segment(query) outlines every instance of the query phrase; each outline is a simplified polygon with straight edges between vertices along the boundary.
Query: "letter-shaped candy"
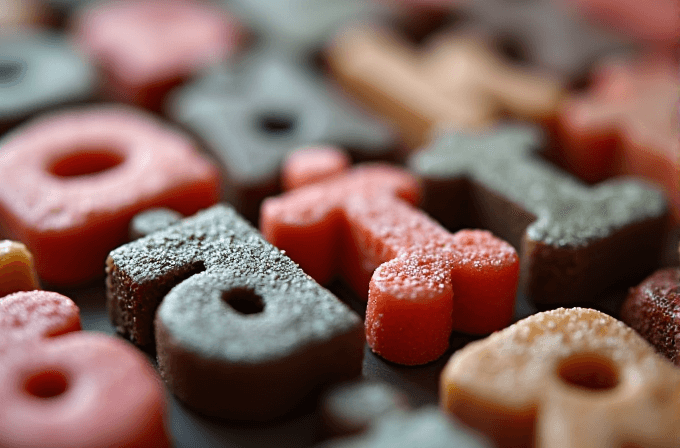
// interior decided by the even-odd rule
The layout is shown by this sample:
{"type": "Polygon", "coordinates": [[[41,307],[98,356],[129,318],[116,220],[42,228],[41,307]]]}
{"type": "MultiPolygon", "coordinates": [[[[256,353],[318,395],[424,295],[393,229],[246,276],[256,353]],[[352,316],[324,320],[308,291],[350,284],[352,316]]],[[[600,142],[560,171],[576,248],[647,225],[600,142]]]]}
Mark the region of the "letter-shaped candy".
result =
{"type": "Polygon", "coordinates": [[[340,273],[360,297],[368,297],[365,327],[368,342],[374,352],[391,361],[403,364],[421,364],[437,359],[447,349],[451,330],[483,334],[503,328],[511,321],[515,301],[519,264],[516,252],[510,245],[484,231],[467,230],[452,234],[412,205],[418,201],[420,191],[416,179],[404,170],[383,165],[367,165],[357,167],[341,175],[265,200],[261,214],[261,230],[268,240],[283,250],[317,281],[324,284],[340,273]]]}
{"type": "Polygon", "coordinates": [[[538,156],[541,141],[534,128],[513,125],[479,133],[447,132],[409,160],[410,168],[424,179],[425,196],[423,208],[447,227],[453,229],[463,226],[481,226],[506,239],[519,250],[522,262],[520,286],[535,303],[573,303],[580,300],[591,300],[606,288],[631,276],[642,274],[655,266],[662,243],[667,212],[667,205],[663,194],[649,185],[631,180],[614,180],[592,187],[585,184],[538,156]]]}
{"type": "Polygon", "coordinates": [[[172,392],[189,406],[204,414],[243,420],[265,420],[283,415],[320,387],[361,374],[364,344],[361,319],[330,293],[301,271],[297,265],[269,243],[230,207],[218,205],[165,229],[120,247],[110,253],[107,263],[107,295],[109,312],[118,332],[144,348],[154,347],[153,326],[160,373],[172,392]]]}
{"type": "Polygon", "coordinates": [[[159,110],[168,91],[207,67],[225,59],[233,53],[239,40],[240,33],[232,18],[218,6],[195,0],[112,0],[101,2],[96,2],[80,11],[75,19],[74,32],[76,40],[85,53],[89,54],[100,66],[106,77],[105,89],[109,98],[139,105],[154,110],[159,110]]]}
{"type": "Polygon", "coordinates": [[[7,240],[0,240],[0,297],[19,291],[27,291],[40,289],[37,273],[34,264],[33,257],[24,244],[18,242],[7,240]]]}
{"type": "Polygon", "coordinates": [[[3,354],[0,364],[0,446],[7,447],[39,448],[47,446],[55,448],[81,448],[104,447],[135,448],[167,448],[171,446],[164,424],[165,413],[164,394],[162,385],[149,362],[133,346],[109,336],[76,332],[38,344],[27,345],[3,354]]]}
{"type": "Polygon", "coordinates": [[[261,200],[279,191],[279,168],[286,156],[293,150],[306,145],[325,143],[337,145],[350,150],[360,160],[390,157],[396,143],[389,129],[378,120],[363,113],[317,74],[305,72],[296,61],[287,60],[279,54],[260,50],[252,54],[245,60],[229,69],[222,68],[182,90],[173,103],[169,114],[196,133],[223,165],[225,182],[224,198],[249,220],[257,222],[261,200]]]}
{"type": "Polygon", "coordinates": [[[670,448],[680,446],[680,373],[633,330],[610,316],[594,310],[580,308],[566,309],[561,308],[531,316],[483,340],[472,343],[454,354],[442,372],[440,395],[441,405],[464,422],[490,436],[500,447],[577,448],[625,447],[630,446],[670,448]]]}
{"type": "Polygon", "coordinates": [[[9,237],[24,242],[35,257],[37,271],[41,278],[50,283],[71,284],[102,276],[107,253],[127,240],[129,220],[138,212],[151,207],[166,206],[187,215],[215,203],[219,194],[219,176],[216,168],[198,152],[195,145],[189,138],[151,117],[124,107],[98,106],[44,116],[18,128],[0,143],[0,178],[4,184],[0,191],[0,222],[9,237]]]}

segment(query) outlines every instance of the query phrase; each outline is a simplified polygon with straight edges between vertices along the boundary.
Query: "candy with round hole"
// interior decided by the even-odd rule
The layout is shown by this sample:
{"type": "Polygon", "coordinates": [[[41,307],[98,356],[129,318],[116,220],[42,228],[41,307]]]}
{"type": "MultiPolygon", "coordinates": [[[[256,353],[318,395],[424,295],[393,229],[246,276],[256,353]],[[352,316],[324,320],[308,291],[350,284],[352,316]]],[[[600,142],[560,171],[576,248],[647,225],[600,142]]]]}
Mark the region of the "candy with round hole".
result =
{"type": "Polygon", "coordinates": [[[185,81],[201,70],[230,56],[235,50],[241,35],[239,28],[228,14],[218,6],[196,0],[111,0],[103,2],[95,2],[79,11],[73,21],[75,39],[86,54],[96,61],[104,73],[106,81],[104,87],[109,98],[142,106],[156,111],[160,110],[165,96],[169,90],[185,81]]]}
{"type": "Polygon", "coordinates": [[[223,197],[251,222],[257,222],[260,203],[265,197],[279,192],[279,170],[284,158],[293,150],[306,145],[322,143],[336,145],[350,150],[353,157],[361,159],[387,158],[392,156],[396,141],[389,129],[377,119],[364,113],[345,98],[317,74],[306,71],[288,55],[265,49],[253,52],[243,61],[230,67],[218,67],[209,75],[184,89],[173,99],[169,114],[194,132],[222,164],[226,184],[223,197]]]}
{"type": "Polygon", "coordinates": [[[129,231],[129,239],[132,241],[148,235],[157,231],[162,230],[169,226],[178,222],[182,219],[182,215],[174,210],[163,208],[153,208],[144,211],[134,216],[130,222],[129,231]]]}
{"type": "Polygon", "coordinates": [[[363,434],[324,443],[319,447],[326,448],[409,448],[413,447],[426,448],[488,448],[492,446],[487,439],[442,414],[440,410],[433,406],[426,406],[417,410],[408,412],[400,411],[391,413],[380,419],[363,434]]]}
{"type": "Polygon", "coordinates": [[[680,445],[680,400],[677,393],[680,387],[680,374],[673,365],[658,355],[646,341],[623,323],[598,311],[580,308],[559,309],[531,316],[483,340],[472,343],[455,353],[445,367],[440,380],[440,405],[466,423],[492,438],[499,447],[521,447],[554,448],[648,446],[671,448],[680,445]]]}
{"type": "Polygon", "coordinates": [[[0,354],[5,352],[22,343],[38,341],[42,339],[61,335],[81,329],[79,309],[71,299],[56,292],[40,291],[34,290],[17,292],[0,298],[0,354]]]}
{"type": "Polygon", "coordinates": [[[127,241],[128,225],[131,218],[140,211],[154,206],[166,206],[187,215],[215,203],[219,194],[219,176],[217,168],[198,152],[194,143],[188,137],[150,116],[124,107],[112,106],[94,106],[45,116],[18,128],[0,143],[0,178],[4,180],[0,193],[0,222],[6,234],[25,243],[34,255],[38,273],[43,280],[56,284],[75,284],[104,274],[104,262],[109,251],[127,241]]]}
{"type": "Polygon", "coordinates": [[[329,391],[323,398],[321,404],[322,417],[326,433],[336,436],[345,436],[364,431],[380,418],[391,412],[405,410],[408,406],[405,396],[393,386],[387,383],[371,381],[358,381],[341,384],[329,391]]]}
{"type": "Polygon", "coordinates": [[[88,101],[95,97],[98,82],[94,67],[81,55],[61,35],[44,31],[22,31],[3,34],[0,39],[0,134],[16,124],[37,113],[58,106],[88,101]]]}
{"type": "Polygon", "coordinates": [[[597,66],[593,84],[587,91],[570,96],[561,106],[558,114],[559,150],[558,159],[573,173],[589,181],[598,181],[614,175],[635,175],[647,178],[663,186],[670,200],[675,221],[680,223],[680,190],[677,183],[680,178],[680,133],[676,111],[678,102],[678,74],[680,67],[670,56],[648,55],[634,60],[620,58],[610,59],[597,66]]]}
{"type": "Polygon", "coordinates": [[[451,330],[477,334],[485,334],[502,328],[511,322],[518,280],[519,260],[513,247],[486,231],[465,230],[452,234],[414,206],[421,194],[416,178],[400,168],[377,165],[359,165],[341,175],[265,200],[262,207],[260,227],[265,238],[288,254],[304,271],[324,285],[339,273],[361,298],[368,296],[365,325],[367,342],[374,352],[393,362],[410,365],[423,364],[437,359],[448,347],[451,330]]]}
{"type": "Polygon", "coordinates": [[[164,427],[165,413],[164,390],[152,367],[144,356],[127,343],[105,335],[78,332],[5,353],[0,364],[0,445],[5,446],[69,448],[115,447],[128,448],[169,448],[171,444],[164,427]]]}
{"type": "Polygon", "coordinates": [[[300,270],[296,264],[269,243],[229,206],[217,205],[167,228],[120,247],[111,252],[107,261],[107,298],[110,315],[119,333],[145,349],[156,347],[159,369],[170,390],[188,406],[204,414],[242,420],[265,420],[281,416],[295,408],[302,400],[327,385],[352,378],[361,373],[364,346],[361,318],[300,270]]]}
{"type": "Polygon", "coordinates": [[[678,319],[678,310],[680,294],[680,270],[676,268],[668,268],[656,272],[648,277],[636,287],[630,289],[629,293],[621,309],[621,320],[630,326],[655,347],[657,351],[674,363],[680,366],[680,358],[677,353],[680,348],[680,323],[678,319]]]}
{"type": "Polygon", "coordinates": [[[471,30],[465,32],[444,30],[431,37],[419,49],[385,27],[372,24],[372,27],[354,25],[338,35],[328,49],[330,67],[341,85],[369,107],[393,121],[410,147],[418,147],[428,140],[433,129],[443,125],[466,128],[485,127],[509,112],[514,116],[536,120],[546,119],[556,113],[562,90],[561,80],[544,71],[529,67],[514,66],[500,58],[480,35],[471,30]]]}
{"type": "Polygon", "coordinates": [[[0,297],[19,291],[27,291],[40,289],[40,286],[32,255],[25,245],[19,242],[8,240],[0,240],[0,297]]]}
{"type": "Polygon", "coordinates": [[[483,132],[447,131],[410,159],[409,166],[424,182],[424,210],[448,228],[453,229],[471,225],[483,227],[506,239],[519,250],[522,261],[520,287],[535,303],[561,304],[593,299],[605,289],[632,276],[641,275],[653,269],[660,253],[668,211],[667,203],[662,192],[645,183],[627,179],[613,180],[593,186],[589,186],[540,157],[538,153],[542,145],[542,137],[536,128],[522,125],[505,125],[483,132]]]}

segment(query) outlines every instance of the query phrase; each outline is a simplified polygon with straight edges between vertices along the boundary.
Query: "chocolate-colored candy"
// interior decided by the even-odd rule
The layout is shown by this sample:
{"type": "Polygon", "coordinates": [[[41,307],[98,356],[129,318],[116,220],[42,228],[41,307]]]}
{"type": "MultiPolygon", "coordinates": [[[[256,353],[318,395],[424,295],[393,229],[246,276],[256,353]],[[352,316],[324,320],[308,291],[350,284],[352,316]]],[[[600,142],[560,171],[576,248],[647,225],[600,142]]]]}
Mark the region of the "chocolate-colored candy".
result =
{"type": "Polygon", "coordinates": [[[492,446],[486,439],[460,424],[444,416],[439,409],[433,406],[428,406],[412,412],[395,412],[381,419],[366,433],[349,438],[329,442],[321,446],[325,448],[404,448],[408,447],[431,448],[488,448],[492,446]]]}
{"type": "Polygon", "coordinates": [[[224,196],[242,215],[256,223],[261,200],[279,191],[279,168],[285,157],[293,150],[302,146],[320,143],[332,144],[349,149],[355,157],[362,159],[384,158],[390,156],[395,144],[391,131],[377,120],[361,112],[319,77],[304,70],[291,61],[275,54],[260,51],[231,70],[221,68],[180,92],[171,105],[170,115],[193,131],[216,156],[223,165],[226,182],[224,196]]]}
{"type": "Polygon", "coordinates": [[[632,276],[641,275],[653,269],[661,247],[668,210],[664,194],[647,184],[631,180],[613,180],[590,187],[541,158],[537,152],[542,142],[537,131],[529,127],[515,125],[498,128],[487,133],[446,132],[409,161],[411,168],[423,177],[425,192],[424,209],[449,228],[464,226],[480,226],[488,229],[518,248],[521,262],[520,287],[537,303],[548,304],[571,303],[593,299],[606,288],[632,276]]]}
{"type": "Polygon", "coordinates": [[[680,346],[680,322],[678,317],[680,305],[680,270],[676,268],[670,268],[655,272],[636,287],[631,289],[629,294],[621,309],[621,319],[634,329],[655,347],[657,351],[677,365],[680,365],[680,358],[677,353],[680,346]]]}
{"type": "Polygon", "coordinates": [[[182,215],[178,212],[167,208],[154,208],[142,212],[134,216],[129,225],[129,238],[131,241],[141,238],[157,231],[162,230],[176,223],[182,219],[182,215]]]}
{"type": "Polygon", "coordinates": [[[97,81],[94,68],[61,37],[57,34],[45,32],[23,32],[2,35],[0,39],[0,134],[10,127],[37,113],[56,106],[81,102],[92,99],[96,92],[97,81]]]}
{"type": "Polygon", "coordinates": [[[600,57],[610,52],[626,48],[626,40],[621,36],[597,27],[594,22],[590,22],[580,14],[572,0],[538,0],[518,1],[496,0],[475,0],[462,3],[461,8],[471,19],[474,24],[484,29],[498,40],[500,48],[511,47],[529,62],[544,68],[552,70],[557,74],[568,77],[583,75],[590,65],[600,57]]]}
{"type": "Polygon", "coordinates": [[[204,414],[235,419],[264,420],[280,416],[291,410],[307,396],[326,384],[349,379],[361,373],[364,339],[361,319],[353,312],[299,269],[297,265],[269,243],[231,208],[219,204],[175,225],[112,251],[107,261],[107,297],[110,316],[119,333],[140,346],[148,348],[154,345],[154,325],[159,368],[170,389],[186,404],[204,414]]]}

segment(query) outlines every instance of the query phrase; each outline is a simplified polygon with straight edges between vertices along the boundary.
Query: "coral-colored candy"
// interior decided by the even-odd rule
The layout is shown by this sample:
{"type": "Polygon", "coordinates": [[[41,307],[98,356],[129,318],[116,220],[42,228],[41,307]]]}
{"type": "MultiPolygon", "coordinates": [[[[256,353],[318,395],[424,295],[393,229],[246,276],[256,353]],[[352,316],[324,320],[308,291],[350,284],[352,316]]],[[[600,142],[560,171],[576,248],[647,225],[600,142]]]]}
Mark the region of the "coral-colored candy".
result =
{"type": "Polygon", "coordinates": [[[577,95],[566,101],[560,111],[561,159],[572,172],[590,181],[597,181],[612,175],[622,174],[643,176],[662,185],[670,197],[676,220],[680,220],[680,189],[678,189],[680,145],[680,133],[677,125],[678,83],[678,64],[662,56],[650,56],[636,61],[610,61],[599,67],[593,87],[583,94],[577,95]]]}
{"type": "Polygon", "coordinates": [[[44,343],[25,346],[4,354],[0,366],[0,446],[20,447],[85,448],[106,447],[129,448],[160,448],[171,447],[164,426],[164,393],[160,381],[144,356],[127,343],[108,336],[78,332],[56,338],[44,343]]]}
{"type": "Polygon", "coordinates": [[[316,147],[302,148],[291,153],[287,158],[281,170],[281,180],[283,189],[286,191],[301,187],[305,185],[315,183],[323,179],[342,172],[346,170],[351,164],[351,160],[348,154],[337,147],[328,146],[326,147],[316,147]]]}
{"type": "Polygon", "coordinates": [[[240,39],[241,34],[233,19],[218,7],[205,2],[190,0],[135,0],[119,1],[96,2],[76,19],[75,30],[76,37],[84,51],[98,61],[108,79],[106,85],[112,98],[159,110],[168,91],[200,70],[221,60],[233,53],[240,39]]]}
{"type": "Polygon", "coordinates": [[[4,184],[0,191],[0,220],[10,237],[24,242],[34,255],[38,273],[43,280],[53,283],[70,284],[87,280],[104,274],[104,261],[109,251],[127,241],[128,223],[135,214],[147,208],[162,206],[174,209],[184,214],[191,214],[216,202],[219,194],[219,175],[216,167],[202,157],[190,139],[149,116],[121,107],[103,107],[99,106],[47,116],[19,128],[3,142],[0,160],[0,178],[4,184]]]}
{"type": "Polygon", "coordinates": [[[0,353],[7,351],[17,344],[61,335],[81,329],[79,309],[71,299],[55,292],[41,291],[22,291],[0,298],[0,353]]]}
{"type": "Polygon", "coordinates": [[[409,365],[422,364],[438,358],[447,349],[451,330],[482,334],[502,328],[511,322],[519,271],[518,257],[512,246],[484,231],[468,230],[452,234],[411,204],[417,203],[420,193],[418,183],[412,175],[400,169],[382,165],[367,165],[354,168],[343,175],[266,200],[261,210],[261,231],[270,242],[282,249],[310,275],[322,284],[340,273],[360,296],[365,296],[368,288],[368,305],[365,325],[368,343],[376,353],[391,361],[409,365]]]}

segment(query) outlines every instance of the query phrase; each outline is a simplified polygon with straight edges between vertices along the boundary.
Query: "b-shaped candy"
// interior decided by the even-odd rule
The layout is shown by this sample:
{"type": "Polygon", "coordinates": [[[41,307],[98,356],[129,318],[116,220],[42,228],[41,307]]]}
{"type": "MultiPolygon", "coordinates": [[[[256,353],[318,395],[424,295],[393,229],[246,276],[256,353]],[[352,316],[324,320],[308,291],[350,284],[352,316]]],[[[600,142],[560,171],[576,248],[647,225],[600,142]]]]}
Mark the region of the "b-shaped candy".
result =
{"type": "Polygon", "coordinates": [[[159,110],[168,91],[207,67],[225,59],[233,53],[240,38],[240,31],[230,16],[217,6],[194,0],[115,0],[96,3],[81,10],[74,20],[74,34],[79,45],[103,70],[106,80],[104,86],[110,98],[139,105],[154,110],[159,110]]]}
{"type": "Polygon", "coordinates": [[[169,448],[171,444],[164,428],[165,409],[163,388],[149,362],[129,344],[108,336],[77,332],[55,338],[43,343],[26,346],[3,354],[0,366],[0,445],[6,447],[38,448],[48,446],[55,448],[82,448],[105,447],[136,448],[169,448]]]}
{"type": "Polygon", "coordinates": [[[345,98],[330,83],[326,83],[318,74],[307,72],[288,54],[281,54],[265,49],[252,53],[237,65],[227,68],[217,68],[213,73],[183,89],[172,103],[170,115],[196,133],[223,165],[225,182],[224,198],[251,222],[257,223],[261,201],[266,197],[279,192],[279,172],[281,163],[291,151],[306,145],[325,143],[337,145],[352,151],[352,155],[362,159],[386,158],[392,156],[396,141],[387,127],[377,119],[364,113],[345,98]]]}
{"type": "Polygon", "coordinates": [[[217,205],[164,230],[120,247],[110,253],[107,263],[107,296],[109,312],[118,332],[144,348],[156,347],[160,372],[173,393],[189,406],[205,414],[243,420],[262,420],[277,417],[291,410],[311,393],[326,385],[351,378],[361,373],[364,345],[361,318],[301,271],[297,265],[269,243],[230,207],[217,205]]]}
{"type": "Polygon", "coordinates": [[[40,287],[32,255],[22,243],[8,240],[0,240],[0,298],[14,292],[40,289],[40,287]]]}
{"type": "Polygon", "coordinates": [[[261,214],[261,231],[271,243],[282,249],[310,275],[322,284],[340,273],[360,297],[369,297],[365,325],[368,343],[374,351],[390,361],[406,364],[421,364],[437,359],[447,349],[451,330],[483,334],[503,328],[512,319],[518,276],[519,262],[515,250],[508,244],[484,231],[467,230],[452,234],[412,205],[418,202],[420,191],[416,179],[404,170],[383,165],[358,166],[342,175],[265,200],[261,214]]]}
{"type": "Polygon", "coordinates": [[[329,63],[340,84],[370,108],[394,121],[409,146],[415,148],[427,142],[433,129],[442,125],[464,128],[475,128],[489,125],[508,112],[515,116],[539,120],[553,116],[556,112],[562,89],[560,81],[547,73],[525,67],[514,66],[493,53],[488,44],[472,32],[460,33],[444,31],[431,38],[422,49],[416,48],[385,28],[353,26],[338,36],[328,50],[329,63]]]}
{"type": "Polygon", "coordinates": [[[680,374],[674,366],[655,353],[653,348],[630,328],[613,318],[595,310],[576,308],[554,310],[531,316],[481,341],[474,342],[455,353],[442,372],[440,395],[441,405],[464,422],[488,435],[501,447],[580,448],[643,446],[672,448],[680,445],[680,374]]]}
{"type": "Polygon", "coordinates": [[[449,132],[443,134],[409,161],[411,169],[424,180],[425,198],[423,208],[448,228],[454,229],[464,225],[482,226],[506,239],[519,249],[522,262],[521,287],[536,303],[573,303],[580,300],[591,300],[606,288],[631,276],[640,275],[654,267],[661,247],[667,213],[667,205],[663,194],[649,185],[631,180],[615,180],[590,187],[538,156],[541,140],[535,129],[514,125],[477,133],[449,132]]]}
{"type": "Polygon", "coordinates": [[[71,299],[55,292],[41,291],[22,291],[0,298],[0,355],[19,344],[38,341],[42,339],[61,335],[81,329],[79,309],[71,299]]]}
{"type": "Polygon", "coordinates": [[[216,202],[219,194],[218,170],[202,156],[189,138],[147,115],[122,107],[98,106],[46,116],[19,128],[0,144],[0,178],[4,181],[0,193],[0,222],[8,235],[25,243],[34,255],[38,274],[47,282],[65,284],[81,282],[103,274],[104,263],[107,252],[127,241],[128,223],[134,214],[149,207],[164,206],[189,214],[216,202]]]}

